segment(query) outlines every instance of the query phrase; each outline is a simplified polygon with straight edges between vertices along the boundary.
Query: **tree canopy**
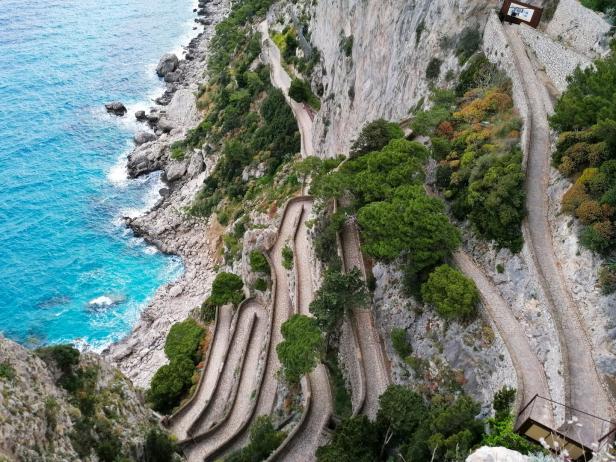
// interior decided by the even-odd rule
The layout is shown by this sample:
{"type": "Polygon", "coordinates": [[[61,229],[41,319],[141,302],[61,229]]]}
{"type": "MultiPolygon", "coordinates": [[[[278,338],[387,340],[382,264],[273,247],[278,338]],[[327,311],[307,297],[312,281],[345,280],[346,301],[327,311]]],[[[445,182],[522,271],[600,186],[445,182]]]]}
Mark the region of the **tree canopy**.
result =
{"type": "Polygon", "coordinates": [[[340,324],[345,313],[354,308],[359,308],[365,305],[367,301],[367,292],[359,271],[355,269],[347,273],[343,273],[334,269],[328,269],[325,273],[321,287],[317,291],[314,299],[310,305],[310,311],[315,317],[319,326],[324,332],[329,333],[333,332],[340,324]]]}
{"type": "Polygon", "coordinates": [[[352,144],[350,153],[353,158],[369,152],[375,152],[384,148],[388,143],[394,139],[404,138],[404,133],[398,124],[387,121],[384,119],[378,119],[365,125],[357,138],[352,144]]]}
{"type": "Polygon", "coordinates": [[[398,188],[390,201],[374,202],[360,209],[357,216],[364,240],[363,247],[368,254],[379,260],[390,261],[402,256],[409,261],[414,270],[418,272],[437,263],[451,253],[460,243],[460,236],[458,231],[449,221],[445,214],[442,202],[427,195],[421,186],[413,185],[398,188]]]}
{"type": "Polygon", "coordinates": [[[164,350],[168,358],[172,359],[184,356],[198,363],[197,353],[205,330],[193,319],[190,318],[182,322],[176,323],[171,327],[166,339],[164,350]]]}
{"type": "Polygon", "coordinates": [[[302,376],[312,371],[319,362],[325,346],[323,337],[315,319],[307,316],[296,314],[284,323],[281,329],[284,340],[278,344],[276,350],[286,378],[290,383],[298,383],[302,376]]]}
{"type": "Polygon", "coordinates": [[[473,281],[463,275],[460,271],[446,264],[438,267],[431,273],[427,281],[421,286],[421,293],[424,301],[434,305],[439,315],[446,319],[453,320],[467,320],[473,318],[476,314],[476,308],[479,301],[479,293],[473,281]]]}

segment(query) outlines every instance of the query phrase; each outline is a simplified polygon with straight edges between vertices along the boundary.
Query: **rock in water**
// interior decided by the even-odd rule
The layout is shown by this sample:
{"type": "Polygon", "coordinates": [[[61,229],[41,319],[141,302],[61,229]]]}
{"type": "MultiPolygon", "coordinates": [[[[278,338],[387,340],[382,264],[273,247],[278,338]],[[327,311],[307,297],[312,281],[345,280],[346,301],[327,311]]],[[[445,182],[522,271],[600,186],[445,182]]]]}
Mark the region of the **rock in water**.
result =
{"type": "Polygon", "coordinates": [[[167,74],[176,70],[178,66],[179,62],[178,57],[174,54],[168,53],[162,56],[156,69],[156,72],[159,77],[163,77],[167,75],[167,74]]]}
{"type": "Polygon", "coordinates": [[[133,137],[135,144],[140,145],[156,140],[156,135],[150,132],[139,131],[133,137]]]}
{"type": "Polygon", "coordinates": [[[126,114],[127,110],[123,103],[122,103],[118,101],[115,101],[105,104],[105,109],[106,107],[107,112],[118,116],[122,116],[126,114]]]}
{"type": "Polygon", "coordinates": [[[141,110],[135,112],[135,118],[139,121],[145,121],[147,118],[145,111],[141,110]]]}

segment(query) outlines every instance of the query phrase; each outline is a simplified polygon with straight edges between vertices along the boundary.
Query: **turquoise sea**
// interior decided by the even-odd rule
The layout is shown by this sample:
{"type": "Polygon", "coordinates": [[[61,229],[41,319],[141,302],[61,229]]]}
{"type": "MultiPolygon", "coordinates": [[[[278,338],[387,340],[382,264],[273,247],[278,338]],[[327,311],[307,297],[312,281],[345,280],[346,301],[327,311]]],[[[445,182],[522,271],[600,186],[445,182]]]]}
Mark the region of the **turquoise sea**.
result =
{"type": "Polygon", "coordinates": [[[97,350],[127,333],[138,318],[138,314],[159,286],[178,277],[183,269],[179,259],[163,255],[133,236],[122,224],[121,217],[139,213],[156,200],[161,183],[158,175],[130,182],[125,176],[124,159],[132,144],[131,138],[137,126],[132,115],[137,108],[147,109],[150,99],[162,93],[163,86],[153,72],[160,56],[188,42],[193,26],[192,0],[0,0],[0,331],[7,337],[29,345],[68,341],[85,342],[97,350]],[[123,100],[130,113],[121,119],[107,115],[102,104],[112,100],[123,100]]]}

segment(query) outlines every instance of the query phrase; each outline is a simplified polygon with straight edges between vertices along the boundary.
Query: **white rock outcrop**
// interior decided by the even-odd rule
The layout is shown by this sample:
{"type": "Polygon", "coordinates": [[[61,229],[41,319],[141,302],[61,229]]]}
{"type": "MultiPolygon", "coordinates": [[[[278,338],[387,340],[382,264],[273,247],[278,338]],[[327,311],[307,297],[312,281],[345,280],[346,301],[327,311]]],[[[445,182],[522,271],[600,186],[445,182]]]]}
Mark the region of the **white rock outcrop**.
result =
{"type": "Polygon", "coordinates": [[[503,447],[487,447],[485,446],[478,449],[466,458],[466,462],[528,462],[532,459],[515,451],[510,450],[503,447]]]}

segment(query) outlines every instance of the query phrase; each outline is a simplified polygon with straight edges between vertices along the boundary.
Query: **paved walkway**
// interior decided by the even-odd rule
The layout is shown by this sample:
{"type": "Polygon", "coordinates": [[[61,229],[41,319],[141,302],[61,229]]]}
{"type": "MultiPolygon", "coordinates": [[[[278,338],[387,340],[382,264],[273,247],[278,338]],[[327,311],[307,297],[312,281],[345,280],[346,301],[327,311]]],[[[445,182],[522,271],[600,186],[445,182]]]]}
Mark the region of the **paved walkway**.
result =
{"type": "MultiPolygon", "coordinates": [[[[371,311],[364,309],[353,309],[353,321],[355,325],[362,357],[366,383],[365,398],[361,412],[372,419],[376,418],[379,407],[379,397],[386,389],[390,383],[390,379],[387,369],[379,333],[375,326],[371,311]]],[[[341,235],[344,263],[345,269],[349,271],[355,268],[359,269],[365,280],[365,270],[361,253],[358,233],[355,223],[346,222],[341,235]]]]}
{"type": "MultiPolygon", "coordinates": [[[[314,462],[317,448],[321,445],[325,438],[323,434],[333,410],[332,398],[329,380],[326,368],[321,363],[307,376],[311,392],[311,400],[307,409],[305,418],[298,429],[279,451],[275,460],[294,462],[314,462]]],[[[306,222],[312,209],[312,203],[304,203],[304,211],[294,244],[296,282],[298,286],[298,305],[297,310],[301,315],[312,316],[308,307],[314,298],[314,286],[311,274],[311,259],[308,235],[308,230],[306,222]]]]}
{"type": "Polygon", "coordinates": [[[263,349],[269,326],[267,312],[259,303],[253,300],[245,304],[239,318],[235,334],[233,338],[229,355],[211,407],[212,411],[199,421],[199,426],[194,433],[194,444],[189,444],[184,447],[184,452],[189,462],[202,462],[214,451],[234,436],[249,417],[253,409],[255,392],[261,385],[258,370],[259,358],[263,349]]]}
{"type": "Polygon", "coordinates": [[[213,460],[244,447],[249,441],[250,427],[258,416],[272,414],[278,386],[278,380],[277,375],[280,368],[276,347],[282,339],[281,326],[290,316],[293,310],[289,293],[289,283],[286,270],[282,264],[282,250],[287,244],[292,242],[296,229],[296,225],[300,217],[305,200],[299,200],[291,201],[286,208],[281,222],[277,239],[269,253],[273,273],[276,283],[272,313],[273,317],[270,344],[266,362],[264,375],[260,391],[255,394],[257,402],[254,412],[249,422],[241,428],[233,438],[225,444],[224,450],[217,451],[213,460]]]}
{"type": "MultiPolygon", "coordinates": [[[[503,340],[511,358],[516,372],[518,383],[518,392],[521,396],[519,405],[523,406],[537,394],[547,398],[551,397],[544,368],[532,349],[525,333],[517,320],[497,289],[468,255],[460,250],[454,254],[454,260],[457,266],[469,277],[474,281],[481,295],[483,304],[503,340]]],[[[543,408],[533,414],[533,418],[549,426],[553,426],[553,415],[549,409],[543,408]]]]}
{"type": "Polygon", "coordinates": [[[187,436],[187,432],[189,428],[197,419],[207,405],[211,398],[216,384],[224,366],[224,357],[228,346],[230,331],[230,327],[232,316],[232,310],[231,306],[224,306],[219,309],[218,316],[218,321],[212,345],[210,345],[210,350],[200,387],[196,390],[195,394],[188,405],[179,413],[174,415],[169,425],[170,432],[175,435],[178,441],[184,440],[187,436]]]}
{"type": "MultiPolygon", "coordinates": [[[[568,404],[575,408],[603,417],[612,415],[610,402],[594,362],[592,346],[587,334],[585,324],[568,290],[560,267],[554,253],[551,233],[548,221],[548,197],[547,192],[550,170],[550,141],[548,115],[552,110],[547,99],[543,97],[543,89],[517,31],[517,27],[505,26],[506,35],[515,57],[515,63],[522,78],[525,93],[528,100],[530,111],[527,127],[529,138],[526,187],[528,216],[526,226],[530,239],[528,243],[539,278],[558,329],[565,368],[565,391],[568,404]]],[[[576,427],[576,432],[587,445],[596,440],[602,430],[581,415],[576,415],[584,427],[576,427]]]]}
{"type": "Polygon", "coordinates": [[[262,55],[265,61],[270,65],[271,71],[270,70],[272,84],[283,92],[287,101],[293,112],[299,128],[301,136],[301,156],[306,157],[315,155],[313,143],[313,122],[311,114],[304,104],[298,103],[288,96],[289,89],[291,84],[291,79],[282,65],[280,51],[277,46],[271,39],[269,35],[269,27],[266,20],[259,24],[259,30],[262,35],[262,55]]]}

